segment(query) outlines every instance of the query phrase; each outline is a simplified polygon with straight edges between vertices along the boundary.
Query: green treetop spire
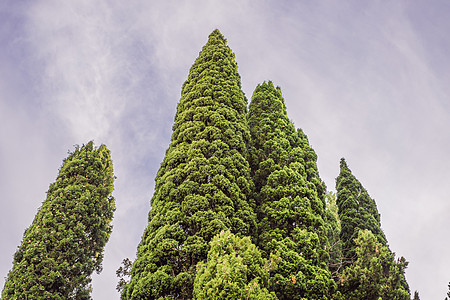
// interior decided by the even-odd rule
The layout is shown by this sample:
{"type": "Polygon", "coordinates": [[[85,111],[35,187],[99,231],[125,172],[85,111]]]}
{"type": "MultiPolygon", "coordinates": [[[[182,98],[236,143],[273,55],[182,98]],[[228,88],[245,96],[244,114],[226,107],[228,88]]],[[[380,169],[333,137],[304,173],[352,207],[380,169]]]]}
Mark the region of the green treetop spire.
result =
{"type": "Polygon", "coordinates": [[[368,194],[366,190],[351,172],[344,158],[340,160],[340,173],[336,180],[337,199],[337,203],[339,210],[339,215],[341,222],[341,231],[340,236],[343,243],[343,253],[347,260],[354,257],[355,240],[358,236],[359,229],[367,229],[372,232],[380,243],[386,244],[386,237],[381,229],[380,218],[375,202],[368,194]]]}
{"type": "Polygon", "coordinates": [[[138,249],[137,258],[131,270],[131,281],[123,288],[122,299],[157,299],[164,297],[179,299],[191,299],[197,263],[206,260],[210,240],[220,232],[229,230],[238,236],[252,235],[256,227],[255,216],[247,198],[252,186],[246,146],[250,136],[246,119],[246,99],[241,89],[240,78],[234,56],[220,32],[216,29],[211,35],[190,70],[188,78],[182,87],[181,98],[177,108],[171,143],[156,178],[155,192],[151,201],[152,208],[149,214],[149,223],[138,249]]]}
{"type": "Polygon", "coordinates": [[[388,248],[386,238],[381,228],[380,217],[374,200],[370,198],[366,190],[350,171],[344,159],[340,160],[340,173],[336,181],[338,211],[341,224],[341,231],[340,236],[343,247],[344,262],[341,274],[339,278],[339,290],[344,299],[410,299],[409,288],[404,275],[408,262],[402,257],[396,261],[395,256],[388,248]]]}
{"type": "Polygon", "coordinates": [[[279,88],[275,88],[271,81],[257,86],[252,97],[248,117],[251,134],[251,165],[254,176],[258,221],[258,244],[265,257],[279,256],[278,268],[271,272],[269,291],[274,291],[279,299],[328,299],[335,286],[327,269],[328,257],[324,250],[326,243],[324,220],[325,208],[323,195],[325,188],[317,173],[316,158],[314,151],[310,148],[306,137],[301,130],[297,132],[287,116],[285,104],[279,88]]]}
{"type": "Polygon", "coordinates": [[[109,150],[103,145],[96,149],[90,141],[86,146],[78,147],[65,159],[55,182],[50,185],[47,196],[30,227],[25,231],[22,243],[15,254],[13,269],[8,275],[2,295],[2,299],[90,299],[90,276],[94,270],[100,273],[103,256],[103,248],[109,238],[112,229],[111,222],[115,208],[112,194],[114,177],[112,163],[109,150]]]}

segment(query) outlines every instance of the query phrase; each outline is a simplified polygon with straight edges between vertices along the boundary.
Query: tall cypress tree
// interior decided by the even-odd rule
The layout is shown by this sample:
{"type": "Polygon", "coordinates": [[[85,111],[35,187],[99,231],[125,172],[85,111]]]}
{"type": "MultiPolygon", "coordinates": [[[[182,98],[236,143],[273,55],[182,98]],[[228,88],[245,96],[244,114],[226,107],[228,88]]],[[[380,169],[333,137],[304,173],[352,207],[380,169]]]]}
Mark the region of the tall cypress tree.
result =
{"type": "Polygon", "coordinates": [[[377,209],[375,201],[370,197],[367,191],[351,172],[344,158],[340,160],[340,173],[336,180],[337,202],[339,210],[339,216],[341,223],[341,230],[340,237],[343,244],[343,253],[346,262],[355,257],[355,240],[358,236],[359,230],[369,229],[381,244],[387,244],[386,238],[381,228],[380,220],[380,216],[377,209]]]}
{"type": "Polygon", "coordinates": [[[271,271],[270,290],[276,292],[278,299],[327,299],[334,287],[330,273],[327,268],[328,257],[324,250],[327,241],[324,223],[325,212],[324,197],[324,185],[318,176],[315,152],[310,148],[306,137],[301,130],[297,131],[288,118],[284,101],[279,88],[275,88],[271,81],[257,86],[251,100],[248,117],[251,134],[251,162],[254,178],[258,220],[258,245],[267,259],[270,255],[279,255],[278,269],[271,271]]]}
{"type": "Polygon", "coordinates": [[[156,299],[162,297],[181,299],[191,299],[197,263],[205,260],[209,249],[209,241],[219,232],[229,230],[239,236],[252,235],[256,227],[255,215],[247,199],[252,185],[247,157],[247,144],[250,136],[246,118],[247,101],[242,91],[234,55],[219,31],[214,30],[190,70],[187,81],[183,84],[180,101],[177,108],[171,142],[156,178],[155,192],[151,201],[152,208],[149,214],[149,224],[138,247],[137,258],[131,270],[131,279],[122,292],[122,299],[156,299]]]}
{"type": "Polygon", "coordinates": [[[32,224],[25,232],[22,242],[14,256],[13,268],[8,275],[2,294],[3,299],[90,299],[90,276],[94,270],[100,273],[103,256],[103,248],[109,238],[112,229],[111,222],[115,208],[114,199],[111,195],[114,181],[113,168],[109,150],[103,145],[95,149],[92,142],[77,148],[65,159],[55,182],[51,184],[46,197],[32,224]]]}
{"type": "Polygon", "coordinates": [[[380,299],[409,299],[409,288],[404,275],[405,270],[408,264],[402,256],[397,262],[393,259],[396,255],[389,250],[386,238],[381,228],[380,217],[375,202],[368,194],[366,190],[351,172],[343,158],[340,163],[340,173],[336,180],[337,199],[338,211],[341,224],[341,231],[340,236],[343,246],[344,266],[340,282],[339,289],[345,299],[380,299]]]}

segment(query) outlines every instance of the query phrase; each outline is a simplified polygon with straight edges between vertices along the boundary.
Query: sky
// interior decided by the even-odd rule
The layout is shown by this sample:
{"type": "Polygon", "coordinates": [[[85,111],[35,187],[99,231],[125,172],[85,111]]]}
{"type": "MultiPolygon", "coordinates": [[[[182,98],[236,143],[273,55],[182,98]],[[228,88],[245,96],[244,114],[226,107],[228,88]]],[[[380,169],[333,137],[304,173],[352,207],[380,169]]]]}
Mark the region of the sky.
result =
{"type": "Polygon", "coordinates": [[[93,299],[118,299],[116,271],[124,258],[135,259],[137,246],[145,229],[156,174],[170,141],[172,125],[183,82],[211,32],[217,27],[226,38],[236,57],[245,95],[249,100],[257,84],[270,80],[281,88],[290,118],[297,128],[302,128],[318,156],[319,173],[330,191],[334,191],[340,158],[344,156],[353,173],[376,201],[391,250],[410,261],[406,274],[412,293],[418,289],[421,299],[444,299],[450,279],[449,231],[450,225],[450,161],[447,155],[450,144],[450,36],[450,3],[446,0],[338,1],[275,1],[221,0],[150,1],[88,0],[68,1],[46,0],[23,1],[5,0],[0,3],[0,254],[0,287],[11,268],[13,255],[45,198],[49,185],[55,180],[63,160],[74,147],[93,140],[96,145],[105,144],[111,151],[114,164],[116,210],[113,222],[113,232],[106,247],[102,273],[93,275],[93,299]]]}

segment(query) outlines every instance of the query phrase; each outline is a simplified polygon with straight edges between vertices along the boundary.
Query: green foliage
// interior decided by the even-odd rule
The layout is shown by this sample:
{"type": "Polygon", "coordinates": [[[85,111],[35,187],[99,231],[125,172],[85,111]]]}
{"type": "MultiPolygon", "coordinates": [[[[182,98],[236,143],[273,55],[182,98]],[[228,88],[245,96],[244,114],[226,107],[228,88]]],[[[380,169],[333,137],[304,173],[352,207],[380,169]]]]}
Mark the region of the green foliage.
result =
{"type": "Polygon", "coordinates": [[[324,192],[325,186],[318,176],[315,152],[310,148],[306,137],[301,130],[297,132],[287,116],[285,104],[280,89],[273,86],[272,81],[256,86],[249,108],[248,120],[251,133],[251,165],[254,178],[258,220],[258,245],[265,258],[275,254],[280,257],[279,267],[271,272],[269,291],[275,291],[278,299],[326,299],[335,286],[327,267],[328,255],[324,249],[327,242],[324,220],[325,214],[324,192]]]}
{"type": "Polygon", "coordinates": [[[338,208],[336,202],[336,195],[332,192],[326,193],[326,225],[328,242],[327,249],[328,254],[330,258],[329,263],[329,269],[332,274],[333,279],[337,280],[339,272],[344,264],[343,260],[342,247],[342,243],[340,239],[340,231],[341,229],[339,216],[338,212],[338,208]]]}
{"type": "Polygon", "coordinates": [[[336,181],[338,211],[341,224],[340,238],[342,242],[343,264],[344,270],[339,280],[340,284],[339,289],[345,299],[377,299],[381,297],[385,299],[409,299],[409,288],[404,275],[407,263],[403,256],[398,262],[394,262],[394,254],[388,249],[386,238],[381,228],[380,217],[374,200],[370,198],[367,192],[358,180],[353,176],[344,159],[340,161],[340,173],[336,181]]]}
{"type": "Polygon", "coordinates": [[[366,190],[351,172],[343,158],[340,163],[340,173],[336,181],[337,199],[337,203],[339,210],[339,215],[341,222],[341,231],[340,235],[343,245],[343,253],[346,260],[351,262],[355,255],[354,249],[356,245],[354,241],[357,237],[360,229],[368,229],[374,234],[379,242],[386,245],[386,239],[381,227],[379,214],[374,200],[370,198],[366,190]]]}
{"type": "Polygon", "coordinates": [[[122,299],[377,299],[406,299],[410,294],[403,274],[407,264],[403,258],[395,263],[380,225],[380,218],[374,201],[347,167],[345,160],[341,159],[341,171],[337,181],[337,196],[331,193],[325,195],[326,188],[318,174],[316,154],[301,129],[297,130],[287,116],[286,107],[280,89],[269,82],[256,86],[247,114],[247,101],[243,94],[234,56],[220,32],[216,29],[211,35],[190,70],[188,78],[183,85],[173,127],[172,139],[157,175],[148,226],[138,247],[137,257],[133,264],[128,259],[117,273],[121,280],[118,286],[122,299]]]}
{"type": "Polygon", "coordinates": [[[55,182],[51,184],[47,194],[47,198],[38,212],[31,226],[25,231],[23,240],[14,256],[13,268],[8,275],[2,295],[3,299],[90,299],[90,276],[94,270],[100,273],[103,256],[103,248],[108,240],[112,229],[111,223],[115,206],[114,199],[111,195],[114,181],[113,168],[109,150],[103,144],[96,150],[91,141],[88,144],[77,148],[65,159],[55,182]]]}
{"type": "Polygon", "coordinates": [[[122,264],[116,272],[117,277],[119,278],[119,282],[116,287],[116,290],[120,293],[123,291],[124,287],[128,284],[129,280],[126,280],[131,276],[132,262],[129,258],[125,258],[124,260],[123,258],[122,264]]]}
{"type": "Polygon", "coordinates": [[[418,291],[415,291],[413,300],[420,300],[419,294],[418,291]]]}
{"type": "Polygon", "coordinates": [[[213,238],[210,243],[210,248],[206,262],[199,262],[197,266],[198,271],[195,279],[194,288],[194,299],[276,299],[275,295],[268,292],[267,287],[269,275],[269,271],[276,268],[276,258],[271,260],[270,263],[262,258],[260,252],[255,245],[251,243],[250,237],[240,238],[229,231],[223,231],[213,238]]]}
{"type": "Polygon", "coordinates": [[[229,229],[240,236],[253,235],[256,228],[256,216],[248,197],[252,188],[252,184],[247,156],[247,144],[250,136],[246,118],[246,108],[247,102],[241,89],[240,78],[234,56],[220,32],[216,29],[211,35],[190,70],[187,81],[183,84],[181,98],[177,108],[171,143],[156,178],[155,192],[151,201],[152,208],[149,214],[149,223],[138,249],[137,258],[132,266],[130,283],[125,286],[122,293],[122,299],[154,299],[167,297],[181,299],[191,299],[197,263],[206,259],[211,239],[221,231],[229,229]]]}
{"type": "Polygon", "coordinates": [[[345,268],[340,279],[340,290],[345,299],[352,300],[366,299],[370,300],[387,299],[399,300],[401,299],[406,300],[410,299],[409,291],[405,289],[404,272],[408,264],[403,257],[395,262],[394,255],[385,244],[379,242],[373,233],[367,229],[358,231],[358,236],[355,242],[356,246],[355,251],[356,255],[356,259],[355,263],[345,268]]]}

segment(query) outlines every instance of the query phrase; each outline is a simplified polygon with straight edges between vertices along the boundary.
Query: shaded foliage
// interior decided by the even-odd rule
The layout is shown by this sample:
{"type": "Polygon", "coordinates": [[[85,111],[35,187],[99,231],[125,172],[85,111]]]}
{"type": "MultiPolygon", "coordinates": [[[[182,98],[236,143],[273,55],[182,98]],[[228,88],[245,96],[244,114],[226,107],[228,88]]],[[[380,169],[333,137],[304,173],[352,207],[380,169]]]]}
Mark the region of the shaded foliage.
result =
{"type": "Polygon", "coordinates": [[[340,161],[340,173],[336,181],[338,211],[341,224],[340,238],[342,243],[343,264],[340,266],[343,271],[339,279],[339,291],[345,299],[381,299],[410,299],[409,288],[404,275],[407,264],[406,260],[402,257],[395,263],[394,255],[388,248],[386,238],[381,228],[380,217],[374,200],[370,198],[366,190],[351,172],[344,159],[340,161]]]}
{"type": "Polygon", "coordinates": [[[341,223],[341,228],[340,237],[343,244],[343,254],[346,261],[350,261],[355,258],[355,240],[358,236],[359,229],[368,229],[374,234],[379,242],[385,245],[387,244],[385,235],[381,229],[380,218],[375,202],[368,194],[366,190],[351,172],[347,165],[346,161],[342,157],[340,164],[340,173],[336,180],[337,199],[337,203],[339,210],[339,216],[341,223]]]}
{"type": "Polygon", "coordinates": [[[25,231],[22,243],[15,254],[13,269],[8,275],[2,295],[3,299],[90,299],[90,289],[91,275],[94,270],[100,273],[103,256],[103,249],[109,238],[112,228],[111,223],[115,206],[114,199],[111,195],[114,181],[113,168],[109,150],[102,144],[97,150],[90,141],[88,144],[77,148],[64,160],[55,182],[51,184],[47,194],[47,198],[43,203],[30,227],[25,231]]]}
{"type": "Polygon", "coordinates": [[[129,283],[129,279],[131,275],[132,263],[132,262],[129,258],[125,258],[124,260],[123,258],[122,264],[116,272],[116,274],[119,279],[119,281],[116,287],[116,290],[120,293],[122,292],[125,286],[129,283]]]}
{"type": "Polygon", "coordinates": [[[326,299],[335,286],[327,267],[328,255],[324,249],[327,243],[326,232],[324,221],[325,216],[324,185],[318,176],[315,152],[310,148],[306,137],[301,130],[297,131],[287,116],[285,104],[280,89],[273,86],[272,81],[256,86],[249,108],[248,120],[251,133],[250,159],[255,186],[254,196],[257,207],[258,225],[257,243],[265,258],[275,254],[280,256],[279,267],[270,273],[269,291],[275,291],[279,299],[326,299]]]}
{"type": "Polygon", "coordinates": [[[229,229],[239,235],[253,235],[256,227],[256,217],[248,197],[252,187],[249,164],[247,158],[247,144],[250,136],[246,118],[246,109],[247,101],[241,89],[240,78],[234,56],[220,32],[216,29],[211,35],[190,70],[187,81],[183,84],[181,98],[177,108],[171,143],[157,175],[154,195],[151,201],[152,208],[149,214],[149,223],[138,249],[137,258],[132,266],[130,283],[125,285],[122,294],[122,299],[153,299],[164,297],[179,299],[191,299],[197,263],[206,260],[211,238],[223,230],[229,229]]]}

